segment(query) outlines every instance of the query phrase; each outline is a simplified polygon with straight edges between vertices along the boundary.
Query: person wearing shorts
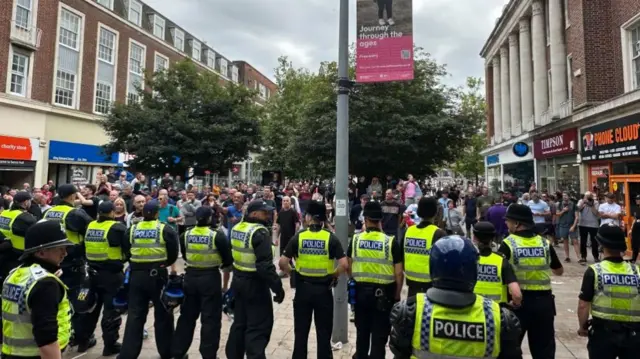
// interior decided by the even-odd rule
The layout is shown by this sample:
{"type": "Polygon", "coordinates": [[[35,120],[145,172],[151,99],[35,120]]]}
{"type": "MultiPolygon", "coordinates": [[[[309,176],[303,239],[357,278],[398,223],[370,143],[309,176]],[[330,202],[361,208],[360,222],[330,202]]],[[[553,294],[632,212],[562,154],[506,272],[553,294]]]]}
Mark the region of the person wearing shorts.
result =
{"type": "Polygon", "coordinates": [[[562,194],[562,200],[557,202],[556,217],[556,238],[562,240],[566,258],[565,257],[565,262],[570,262],[570,251],[569,246],[572,245],[576,254],[576,258],[581,258],[580,249],[580,244],[577,233],[578,215],[578,209],[574,202],[572,202],[567,191],[562,194]]]}

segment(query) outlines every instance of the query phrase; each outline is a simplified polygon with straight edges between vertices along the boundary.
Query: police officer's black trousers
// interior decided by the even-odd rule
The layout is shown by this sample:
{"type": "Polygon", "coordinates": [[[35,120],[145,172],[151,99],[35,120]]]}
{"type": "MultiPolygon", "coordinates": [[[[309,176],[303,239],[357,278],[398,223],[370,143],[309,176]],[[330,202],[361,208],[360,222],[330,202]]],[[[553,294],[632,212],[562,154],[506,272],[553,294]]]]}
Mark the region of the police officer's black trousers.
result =
{"type": "Polygon", "coordinates": [[[130,288],[128,314],[125,329],[124,337],[120,354],[120,359],[135,359],[139,357],[142,346],[144,327],[149,309],[149,301],[153,302],[154,308],[154,327],[156,339],[156,346],[161,359],[167,359],[171,358],[171,344],[174,328],[174,322],[173,313],[169,313],[165,308],[160,299],[161,292],[167,281],[167,274],[166,269],[160,269],[156,270],[132,270],[130,278],[130,288]]]}
{"type": "Polygon", "coordinates": [[[514,311],[520,322],[522,330],[521,337],[521,342],[527,334],[532,359],[554,359],[556,350],[554,323],[556,313],[554,296],[550,294],[527,293],[526,290],[523,294],[522,306],[514,311]]]}
{"type": "Polygon", "coordinates": [[[593,326],[589,333],[589,339],[587,347],[589,354],[589,359],[635,359],[640,357],[640,331],[624,328],[613,330],[602,327],[593,326]]]}
{"type": "Polygon", "coordinates": [[[274,321],[272,297],[270,289],[264,281],[258,278],[249,278],[235,277],[232,282],[231,287],[235,296],[234,319],[226,346],[225,351],[228,359],[243,359],[245,354],[248,359],[266,359],[265,351],[270,339],[274,321]]]}
{"type": "MultiPolygon", "coordinates": [[[[73,267],[62,267],[62,274],[60,278],[63,283],[68,287],[70,292],[74,289],[80,287],[84,282],[86,272],[84,267],[75,266],[73,267]]],[[[78,345],[76,338],[79,331],[82,326],[80,315],[79,313],[74,313],[71,319],[72,330],[73,334],[73,341],[78,345]]],[[[93,337],[93,333],[90,333],[92,337],[93,337]]]]}
{"type": "Polygon", "coordinates": [[[377,301],[372,288],[359,288],[357,290],[355,309],[356,343],[356,352],[353,357],[355,359],[384,359],[386,355],[386,346],[391,329],[390,318],[391,305],[384,311],[378,310],[377,301]]]}
{"type": "Polygon", "coordinates": [[[172,354],[174,358],[182,358],[188,351],[192,343],[197,320],[200,315],[201,319],[200,352],[203,359],[215,359],[219,348],[222,314],[221,276],[219,268],[204,271],[188,269],[184,279],[184,287],[185,297],[181,307],[181,313],[178,320],[173,340],[172,354]]]}
{"type": "Polygon", "coordinates": [[[123,282],[124,276],[123,272],[113,272],[102,270],[92,276],[91,283],[92,290],[97,296],[96,308],[92,312],[79,315],[79,325],[76,334],[76,339],[77,343],[87,343],[95,330],[102,308],[104,307],[101,323],[102,335],[104,346],[108,348],[114,345],[119,338],[119,331],[122,321],[120,314],[115,309],[113,303],[113,299],[123,282]]]}
{"type": "Polygon", "coordinates": [[[309,334],[313,317],[316,326],[317,348],[317,359],[332,359],[331,339],[333,323],[333,300],[332,289],[329,284],[313,283],[306,282],[302,280],[298,280],[295,296],[293,303],[294,313],[294,327],[295,339],[292,359],[306,359],[308,354],[307,347],[309,334]]]}

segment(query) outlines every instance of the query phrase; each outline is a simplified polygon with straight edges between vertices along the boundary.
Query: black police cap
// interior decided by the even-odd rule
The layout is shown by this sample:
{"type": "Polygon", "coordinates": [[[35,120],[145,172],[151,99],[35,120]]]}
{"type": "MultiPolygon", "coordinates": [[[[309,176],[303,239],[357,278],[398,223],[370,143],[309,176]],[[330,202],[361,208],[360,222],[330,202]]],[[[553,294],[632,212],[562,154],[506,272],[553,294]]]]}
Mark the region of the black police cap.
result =
{"type": "Polygon", "coordinates": [[[382,208],[379,202],[371,201],[365,204],[363,211],[363,217],[367,218],[371,220],[381,220],[382,218],[382,208]]]}
{"type": "Polygon", "coordinates": [[[99,213],[104,214],[108,214],[114,211],[115,209],[113,202],[109,201],[104,201],[99,204],[98,209],[99,213]]]}
{"type": "Polygon", "coordinates": [[[598,230],[596,238],[600,245],[611,250],[623,252],[627,250],[626,241],[626,237],[624,232],[619,226],[609,223],[601,226],[598,230]]]}
{"type": "Polygon", "coordinates": [[[77,189],[74,185],[70,184],[64,184],[60,186],[59,186],[57,190],[59,197],[63,199],[67,197],[76,193],[77,193],[77,189]]]}
{"type": "Polygon", "coordinates": [[[71,246],[75,244],[67,239],[66,233],[62,227],[60,222],[56,220],[41,220],[30,227],[27,231],[25,237],[25,249],[23,254],[20,258],[21,260],[40,250],[65,246],[71,246]]]}
{"type": "Polygon", "coordinates": [[[31,194],[25,191],[20,191],[16,193],[16,194],[13,198],[13,202],[17,203],[21,203],[32,199],[31,194]]]}
{"type": "Polygon", "coordinates": [[[200,220],[205,219],[212,217],[213,213],[213,210],[208,206],[202,206],[197,209],[195,214],[196,220],[200,220]]]}

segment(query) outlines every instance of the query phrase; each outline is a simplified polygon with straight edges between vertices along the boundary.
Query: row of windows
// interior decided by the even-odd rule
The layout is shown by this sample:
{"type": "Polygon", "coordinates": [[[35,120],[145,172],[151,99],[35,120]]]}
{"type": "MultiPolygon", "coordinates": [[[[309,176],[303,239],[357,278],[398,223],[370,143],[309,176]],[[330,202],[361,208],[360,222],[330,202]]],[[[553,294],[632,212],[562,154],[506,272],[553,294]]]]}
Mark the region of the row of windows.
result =
{"type": "MultiPolygon", "coordinates": [[[[189,42],[191,49],[191,54],[189,54],[194,60],[201,63],[214,70],[216,69],[216,57],[215,52],[211,49],[205,49],[206,53],[205,57],[203,57],[202,43],[192,38],[189,42]]],[[[141,2],[137,0],[126,0],[127,14],[127,20],[137,26],[142,27],[142,20],[143,6],[141,2]]],[[[167,30],[166,20],[157,14],[150,14],[148,18],[151,25],[151,31],[154,36],[164,41],[166,40],[166,28],[167,30]]],[[[185,32],[175,27],[170,29],[171,39],[175,48],[181,52],[185,51],[185,32]]],[[[218,64],[220,73],[225,77],[229,76],[229,65],[227,60],[223,58],[219,58],[218,64]]],[[[96,2],[112,11],[114,10],[114,4],[113,0],[96,0],[96,2]]],[[[231,73],[231,80],[236,83],[238,82],[238,69],[232,66],[231,73]]]]}

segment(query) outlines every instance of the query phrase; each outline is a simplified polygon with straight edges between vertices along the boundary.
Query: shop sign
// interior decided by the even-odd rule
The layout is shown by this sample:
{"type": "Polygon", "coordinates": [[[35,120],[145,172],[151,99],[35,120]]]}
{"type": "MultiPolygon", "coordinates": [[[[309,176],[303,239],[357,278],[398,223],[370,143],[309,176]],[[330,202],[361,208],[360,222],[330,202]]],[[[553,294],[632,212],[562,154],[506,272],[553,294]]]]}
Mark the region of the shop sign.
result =
{"type": "Polygon", "coordinates": [[[635,114],[623,118],[582,129],[581,132],[581,156],[583,161],[604,160],[609,160],[633,157],[639,156],[640,138],[640,114],[635,114]]]}
{"type": "Polygon", "coordinates": [[[592,178],[593,177],[608,177],[609,173],[609,168],[608,164],[603,166],[591,166],[590,169],[592,178]]]}
{"type": "Polygon", "coordinates": [[[500,158],[499,154],[494,154],[496,155],[490,155],[486,157],[486,165],[488,166],[495,165],[500,163],[500,158]]]}
{"type": "Polygon", "coordinates": [[[23,161],[37,161],[39,150],[39,140],[36,138],[28,138],[5,136],[0,136],[0,159],[23,161]]]}
{"type": "Polygon", "coordinates": [[[49,160],[56,161],[103,164],[110,165],[118,165],[118,156],[117,152],[109,156],[105,154],[101,146],[58,141],[50,141],[49,148],[49,160]]]}
{"type": "Polygon", "coordinates": [[[524,157],[528,155],[530,151],[529,145],[527,143],[523,142],[518,142],[513,145],[512,150],[515,156],[518,157],[524,157]]]}
{"type": "Polygon", "coordinates": [[[36,161],[15,160],[0,159],[0,166],[6,166],[15,167],[26,168],[35,167],[36,161]]]}
{"type": "Polygon", "coordinates": [[[577,153],[577,129],[573,128],[574,129],[568,129],[562,132],[539,138],[534,141],[534,157],[539,159],[562,155],[577,153]]]}

